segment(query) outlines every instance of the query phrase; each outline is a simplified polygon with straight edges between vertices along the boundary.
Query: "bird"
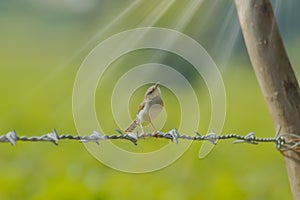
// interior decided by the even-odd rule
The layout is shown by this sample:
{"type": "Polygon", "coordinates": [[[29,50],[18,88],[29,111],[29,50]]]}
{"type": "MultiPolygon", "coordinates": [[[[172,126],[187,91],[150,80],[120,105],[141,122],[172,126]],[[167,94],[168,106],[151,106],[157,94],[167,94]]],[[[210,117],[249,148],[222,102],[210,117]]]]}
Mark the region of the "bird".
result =
{"type": "Polygon", "coordinates": [[[141,129],[142,134],[145,136],[145,135],[142,123],[145,122],[150,122],[151,126],[157,134],[157,130],[152,122],[153,119],[157,117],[162,110],[164,105],[160,88],[159,87],[159,82],[156,82],[155,84],[148,88],[148,89],[145,94],[144,99],[140,105],[139,105],[137,114],[136,119],[132,121],[132,122],[125,131],[126,132],[131,132],[139,125],[141,129]]]}

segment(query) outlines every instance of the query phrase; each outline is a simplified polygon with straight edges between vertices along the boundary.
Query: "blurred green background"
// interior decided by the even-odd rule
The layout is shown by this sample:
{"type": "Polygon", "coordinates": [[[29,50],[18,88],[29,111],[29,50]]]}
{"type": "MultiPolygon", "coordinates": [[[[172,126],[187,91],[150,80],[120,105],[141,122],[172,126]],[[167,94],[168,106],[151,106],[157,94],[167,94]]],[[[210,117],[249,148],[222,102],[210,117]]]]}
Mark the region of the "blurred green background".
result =
{"type": "MultiPolygon", "coordinates": [[[[126,0],[18,0],[0,2],[0,123],[0,128],[2,135],[14,128],[19,135],[41,135],[55,128],[61,133],[77,134],[72,115],[72,90],[76,74],[84,58],[97,44],[115,33],[132,28],[150,26],[166,27],[183,32],[202,44],[218,65],[224,79],[227,98],[227,114],[223,132],[245,134],[253,130],[260,137],[273,137],[275,131],[254,73],[248,58],[239,28],[233,1],[203,0],[180,1],[162,0],[147,1],[143,0],[132,1],[126,0]]],[[[0,145],[0,199],[135,199],[288,199],[292,198],[282,156],[276,150],[273,144],[249,145],[232,145],[230,141],[221,141],[205,159],[199,161],[198,152],[201,144],[195,142],[181,158],[170,166],[155,172],[144,174],[129,174],[116,171],[105,166],[89,154],[81,143],[70,141],[60,141],[58,146],[48,143],[28,143],[20,142],[14,147],[4,143],[0,145]]],[[[277,0],[273,4],[286,47],[295,71],[299,75],[299,64],[300,26],[298,8],[300,4],[297,0],[285,1],[277,0]]],[[[205,133],[210,119],[210,110],[207,106],[208,96],[205,86],[194,87],[200,100],[201,116],[200,131],[205,133]]],[[[115,143],[137,152],[142,152],[164,145],[166,141],[147,140],[140,142],[136,148],[129,144],[115,143]]],[[[181,70],[192,85],[204,85],[203,81],[192,72],[191,67],[183,64],[181,70]]],[[[178,106],[173,94],[163,87],[164,98],[168,103],[170,112],[178,106]]],[[[142,87],[135,95],[129,107],[133,117],[137,105],[141,99],[146,87],[142,87]]],[[[168,130],[178,125],[179,115],[175,113],[168,115],[168,121],[163,130],[168,130]]],[[[96,97],[99,101],[97,106],[99,118],[110,114],[107,109],[101,107],[101,90],[96,97]]],[[[171,66],[178,64],[173,55],[166,55],[162,62],[171,66]]],[[[116,128],[112,119],[104,125],[109,133],[116,128]]],[[[134,63],[140,56],[134,55],[128,59],[124,59],[123,64],[134,63]]],[[[163,52],[149,52],[154,55],[163,52]]],[[[115,81],[111,76],[111,84],[115,81]]]]}

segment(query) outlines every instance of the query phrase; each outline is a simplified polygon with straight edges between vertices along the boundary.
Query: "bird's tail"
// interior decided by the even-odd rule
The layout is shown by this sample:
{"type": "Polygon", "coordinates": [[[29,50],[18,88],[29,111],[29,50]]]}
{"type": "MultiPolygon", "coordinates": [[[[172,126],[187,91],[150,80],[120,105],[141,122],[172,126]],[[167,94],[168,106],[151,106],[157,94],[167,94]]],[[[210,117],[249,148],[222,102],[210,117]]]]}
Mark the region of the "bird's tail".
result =
{"type": "Polygon", "coordinates": [[[128,127],[125,131],[126,132],[131,132],[136,128],[138,124],[138,120],[136,118],[128,127]]]}

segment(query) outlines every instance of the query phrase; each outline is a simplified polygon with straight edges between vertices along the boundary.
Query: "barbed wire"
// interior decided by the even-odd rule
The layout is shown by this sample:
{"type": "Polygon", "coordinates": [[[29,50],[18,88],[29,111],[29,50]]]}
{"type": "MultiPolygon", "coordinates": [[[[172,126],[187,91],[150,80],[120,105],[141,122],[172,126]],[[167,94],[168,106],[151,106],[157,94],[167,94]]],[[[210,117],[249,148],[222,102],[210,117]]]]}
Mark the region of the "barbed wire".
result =
{"type": "Polygon", "coordinates": [[[300,136],[295,134],[287,133],[289,134],[280,134],[281,129],[279,125],[276,131],[275,138],[270,138],[256,137],[253,131],[244,136],[237,134],[232,133],[232,134],[219,135],[213,132],[207,133],[206,135],[202,135],[196,131],[194,136],[188,135],[184,135],[180,134],[176,128],[173,129],[167,132],[161,132],[141,134],[131,132],[129,133],[124,133],[116,128],[118,134],[108,135],[103,135],[96,131],[89,135],[85,136],[76,136],[68,134],[63,134],[59,135],[55,128],[52,132],[39,136],[18,136],[14,130],[9,132],[5,134],[0,135],[0,143],[9,143],[14,146],[16,145],[17,141],[32,142],[51,142],[58,146],[58,140],[76,140],[80,142],[95,142],[99,145],[100,141],[109,140],[126,140],[130,141],[136,146],[139,139],[154,138],[161,138],[170,140],[170,141],[178,143],[179,140],[207,141],[212,142],[215,146],[219,140],[236,139],[231,143],[235,144],[240,143],[256,144],[263,143],[274,143],[277,150],[282,152],[291,150],[296,151],[300,151],[300,136]]]}

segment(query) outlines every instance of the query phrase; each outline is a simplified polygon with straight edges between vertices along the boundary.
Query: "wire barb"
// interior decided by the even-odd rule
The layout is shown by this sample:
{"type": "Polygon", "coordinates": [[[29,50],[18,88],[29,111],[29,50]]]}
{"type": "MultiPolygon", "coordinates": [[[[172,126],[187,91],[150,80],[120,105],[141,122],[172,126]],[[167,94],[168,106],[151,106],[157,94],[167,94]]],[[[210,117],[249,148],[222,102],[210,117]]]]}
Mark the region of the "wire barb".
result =
{"type": "Polygon", "coordinates": [[[218,136],[213,132],[209,132],[211,133],[207,133],[204,137],[203,139],[209,141],[213,144],[216,145],[218,138],[218,136]]]}
{"type": "Polygon", "coordinates": [[[249,133],[241,139],[233,141],[233,144],[240,143],[247,143],[254,144],[258,144],[258,141],[257,143],[256,138],[254,132],[251,132],[249,133]]]}
{"type": "Polygon", "coordinates": [[[0,137],[0,141],[4,142],[8,142],[13,146],[17,145],[16,144],[17,139],[18,139],[15,131],[14,130],[7,133],[8,134],[2,135],[0,137]]]}
{"type": "Polygon", "coordinates": [[[176,128],[173,129],[167,132],[156,132],[152,133],[140,134],[132,132],[125,133],[118,129],[115,131],[119,134],[105,135],[93,130],[92,134],[84,136],[76,136],[68,134],[61,134],[60,136],[54,128],[52,132],[39,136],[32,136],[28,137],[24,136],[17,136],[16,132],[13,130],[5,134],[0,135],[0,143],[9,143],[14,147],[18,141],[35,142],[51,142],[56,145],[58,145],[59,140],[76,140],[83,143],[90,142],[94,142],[99,145],[100,141],[111,140],[118,140],[123,139],[132,142],[135,146],[140,139],[151,138],[160,138],[167,139],[178,144],[180,140],[207,141],[211,142],[212,144],[216,145],[219,140],[234,139],[233,144],[242,143],[254,144],[265,143],[274,143],[277,150],[282,152],[291,150],[300,152],[300,135],[289,133],[285,134],[281,134],[281,128],[282,127],[278,126],[274,138],[260,138],[255,136],[254,132],[250,132],[244,136],[237,134],[232,133],[224,135],[219,135],[213,132],[210,132],[205,135],[201,135],[199,132],[195,131],[195,136],[189,135],[184,135],[180,134],[176,128]]]}

